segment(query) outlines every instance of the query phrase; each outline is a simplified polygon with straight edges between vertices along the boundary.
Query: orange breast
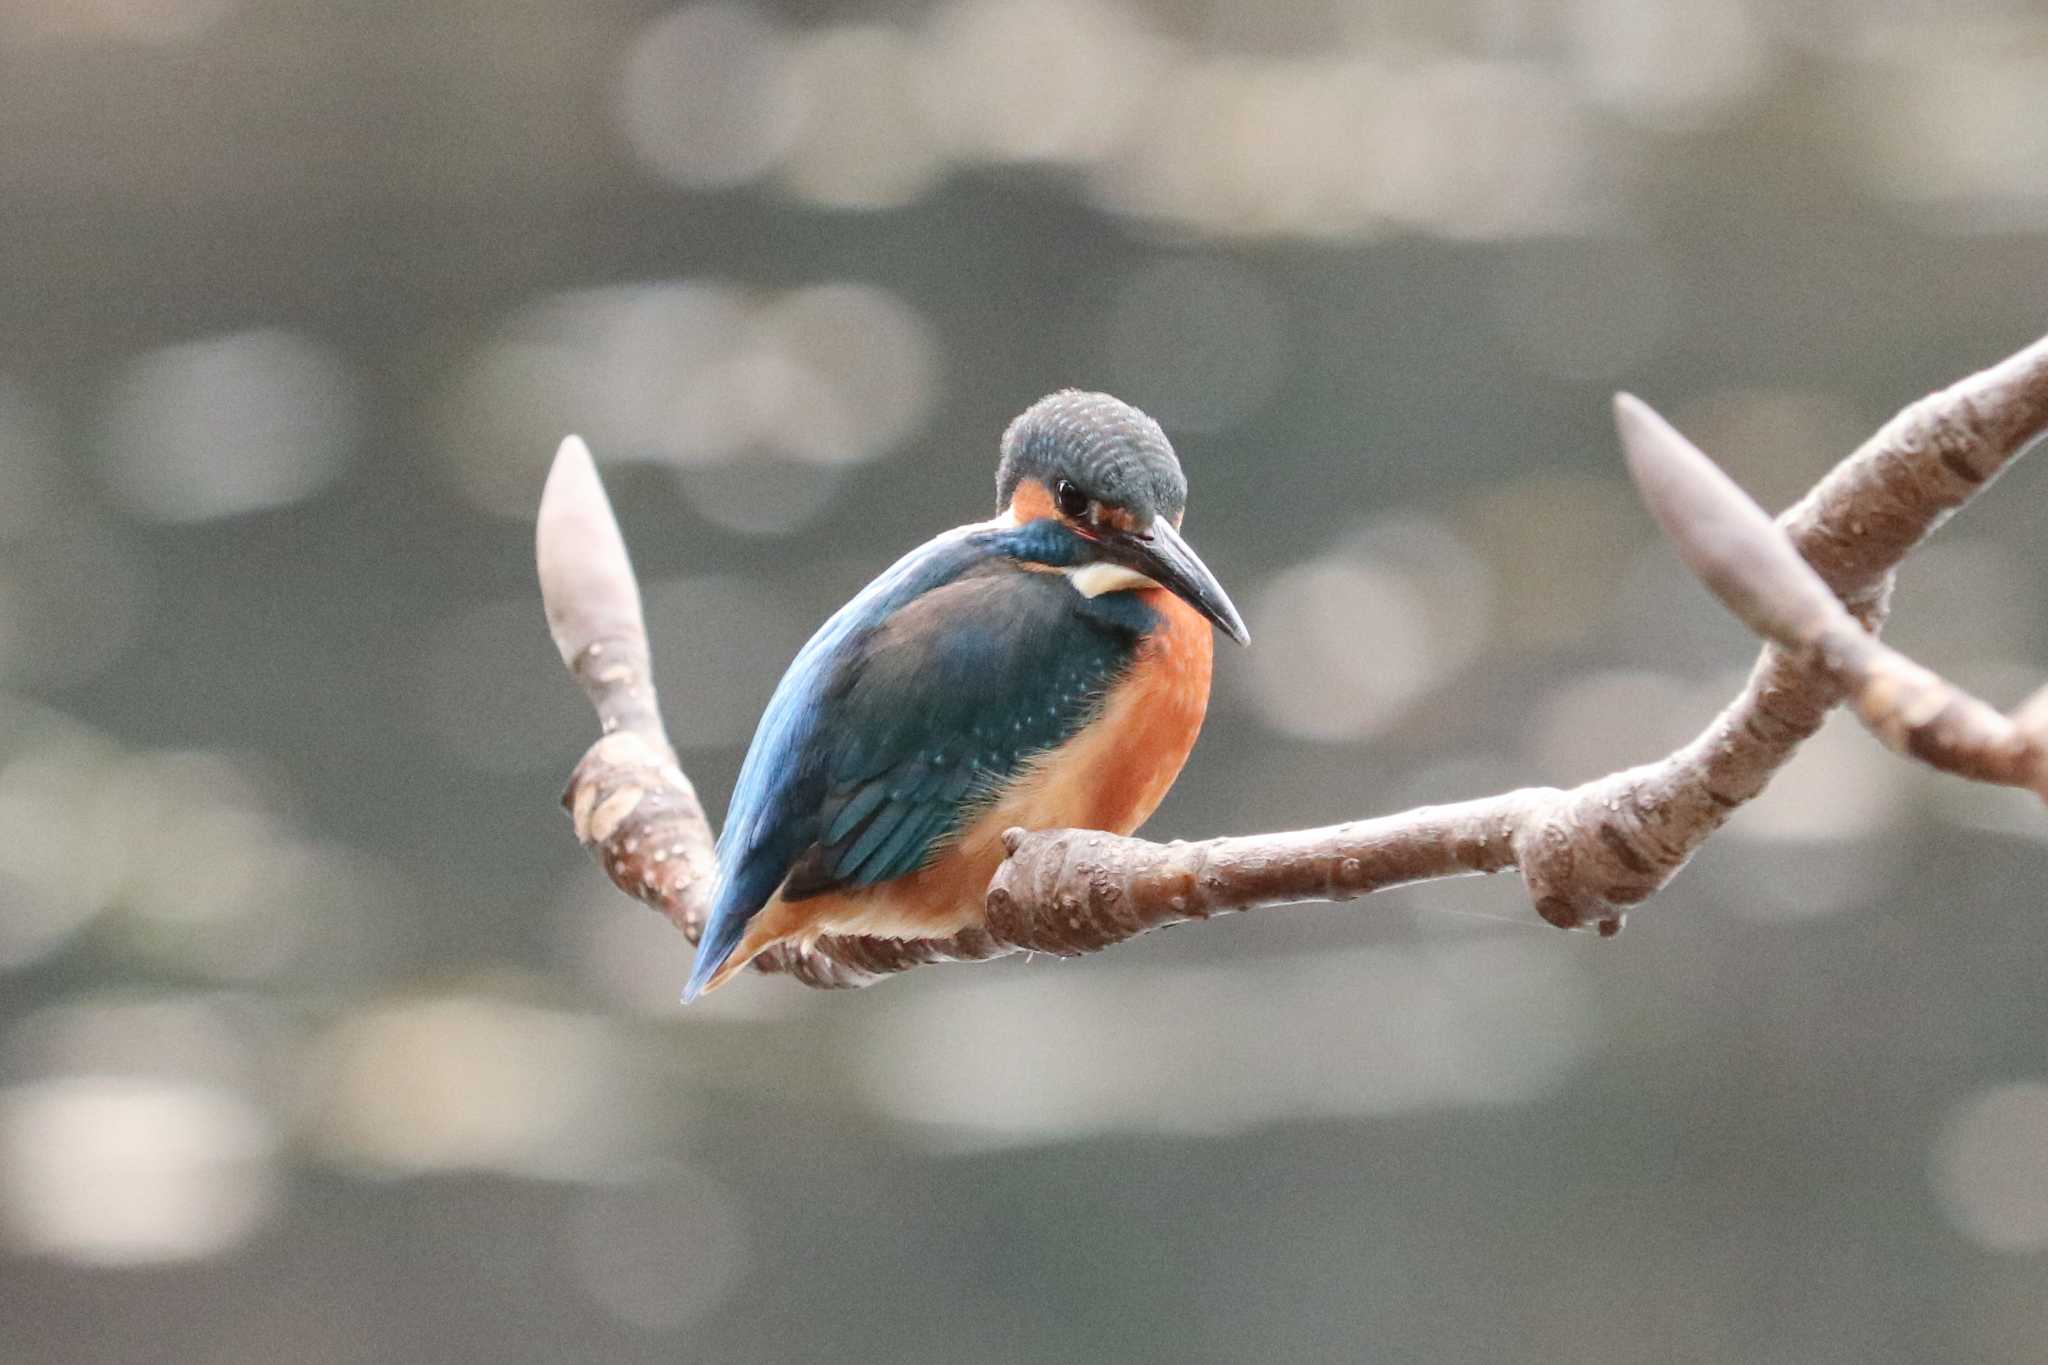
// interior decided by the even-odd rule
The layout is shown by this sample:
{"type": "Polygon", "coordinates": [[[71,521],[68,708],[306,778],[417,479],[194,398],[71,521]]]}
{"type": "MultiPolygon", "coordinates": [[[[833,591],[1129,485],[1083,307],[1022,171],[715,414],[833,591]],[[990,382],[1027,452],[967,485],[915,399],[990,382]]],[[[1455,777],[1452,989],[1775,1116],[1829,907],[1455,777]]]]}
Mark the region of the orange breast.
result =
{"type": "Polygon", "coordinates": [[[797,902],[815,925],[828,920],[830,930],[906,937],[947,934],[980,922],[986,886],[1005,855],[1000,836],[1008,829],[1088,828],[1128,835],[1150,817],[1177,778],[1199,734],[1209,696],[1214,641],[1208,622],[1166,590],[1147,589],[1147,602],[1163,617],[1095,721],[1024,774],[929,867],[894,881],[835,897],[797,902]]]}
{"type": "Polygon", "coordinates": [[[1038,775],[1041,785],[1032,813],[1041,819],[1017,822],[1031,828],[1078,827],[1130,834],[1152,815],[1176,779],[1199,735],[1210,691],[1214,640],[1209,624],[1190,606],[1164,589],[1146,589],[1145,600],[1162,618],[1096,722],[1046,759],[1038,775]]]}
{"type": "Polygon", "coordinates": [[[1005,856],[1000,836],[1007,829],[1089,828],[1129,835],[1150,817],[1176,780],[1200,732],[1210,691],[1213,661],[1212,627],[1194,609],[1164,589],[1144,589],[1145,601],[1162,617],[1094,723],[1029,769],[928,868],[879,885],[786,902],[776,896],[749,925],[746,937],[714,984],[722,983],[739,965],[772,942],[841,933],[897,937],[942,937],[981,922],[986,885],[1005,856]]]}

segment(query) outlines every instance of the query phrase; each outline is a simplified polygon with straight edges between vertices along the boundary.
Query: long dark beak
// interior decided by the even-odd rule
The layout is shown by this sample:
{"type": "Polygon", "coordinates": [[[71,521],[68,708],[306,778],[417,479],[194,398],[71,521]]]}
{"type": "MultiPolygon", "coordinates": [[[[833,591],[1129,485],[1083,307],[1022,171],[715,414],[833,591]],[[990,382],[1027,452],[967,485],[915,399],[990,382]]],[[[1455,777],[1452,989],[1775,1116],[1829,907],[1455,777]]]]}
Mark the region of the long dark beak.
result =
{"type": "Polygon", "coordinates": [[[1155,520],[1147,531],[1125,535],[1106,542],[1116,559],[1174,592],[1241,645],[1249,642],[1248,629],[1220,583],[1171,523],[1162,518],[1155,520]]]}

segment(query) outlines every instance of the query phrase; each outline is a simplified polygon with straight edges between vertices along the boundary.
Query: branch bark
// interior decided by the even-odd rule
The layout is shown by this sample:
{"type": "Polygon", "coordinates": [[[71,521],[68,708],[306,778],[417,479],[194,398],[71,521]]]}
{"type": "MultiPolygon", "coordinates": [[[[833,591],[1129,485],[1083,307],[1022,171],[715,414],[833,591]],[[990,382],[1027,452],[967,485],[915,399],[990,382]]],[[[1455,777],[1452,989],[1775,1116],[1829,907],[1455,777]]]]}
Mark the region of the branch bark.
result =
{"type": "MultiPolygon", "coordinates": [[[[1896,568],[1924,538],[1987,485],[2048,426],[2048,337],[1999,364],[1905,408],[1773,523],[1697,450],[1638,399],[1617,398],[1617,425],[1643,497],[1691,567],[1767,644],[1740,694],[1690,743],[1661,759],[1566,789],[1532,788],[1318,829],[1164,844],[1088,831],[1010,831],[1007,858],[988,889],[986,927],[938,941],[828,937],[806,950],[775,950],[754,964],[823,987],[857,987],[928,962],[984,960],[1018,951],[1087,954],[1168,924],[1303,901],[1342,901],[1418,880],[1519,869],[1537,915],[1559,927],[1618,932],[1626,911],[1660,889],[1734,810],[1757,795],[1835,705],[1845,701],[1897,751],[1969,778],[2048,791],[2048,688],[2007,717],[1878,642],[1896,568]]],[[[536,554],[549,624],[565,663],[598,712],[603,735],[576,768],[565,797],[577,835],[622,890],[662,911],[696,942],[715,870],[710,826],[660,721],[636,581],[587,448],[573,436],[564,442],[541,498],[536,554]]]]}
{"type": "Polygon", "coordinates": [[[2008,717],[1867,633],[1768,516],[1701,452],[1638,399],[1617,397],[1617,418],[1632,471],[1653,514],[1673,540],[1686,563],[1740,620],[1842,692],[1867,728],[1896,751],[1973,780],[2025,787],[2048,800],[2048,687],[2008,717]]]}

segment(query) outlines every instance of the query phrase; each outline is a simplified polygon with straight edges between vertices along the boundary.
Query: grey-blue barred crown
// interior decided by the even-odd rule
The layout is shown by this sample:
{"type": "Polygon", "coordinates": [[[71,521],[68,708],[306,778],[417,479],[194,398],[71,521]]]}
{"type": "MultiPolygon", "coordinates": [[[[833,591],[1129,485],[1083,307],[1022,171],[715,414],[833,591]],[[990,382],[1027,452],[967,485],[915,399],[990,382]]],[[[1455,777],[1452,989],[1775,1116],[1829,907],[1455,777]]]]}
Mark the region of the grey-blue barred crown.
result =
{"type": "Polygon", "coordinates": [[[1138,409],[1107,394],[1067,389],[1038,400],[1010,424],[1003,437],[997,487],[999,510],[1008,506],[1019,481],[1032,476],[1052,487],[1059,478],[1069,479],[1091,498],[1131,511],[1143,525],[1156,516],[1176,523],[1185,506],[1187,483],[1171,445],[1158,423],[1138,409]]]}

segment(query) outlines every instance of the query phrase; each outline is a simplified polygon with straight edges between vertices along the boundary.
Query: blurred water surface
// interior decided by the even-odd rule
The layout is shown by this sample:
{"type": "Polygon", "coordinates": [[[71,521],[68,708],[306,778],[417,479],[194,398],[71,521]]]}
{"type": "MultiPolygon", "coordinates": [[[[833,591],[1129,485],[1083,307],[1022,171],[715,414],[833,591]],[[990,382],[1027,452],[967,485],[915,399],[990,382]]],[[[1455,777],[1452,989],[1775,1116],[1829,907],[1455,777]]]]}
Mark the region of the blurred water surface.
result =
{"type": "MultiPolygon", "coordinates": [[[[546,459],[567,430],[592,440],[645,580],[665,696],[683,757],[715,811],[781,665],[821,617],[912,543],[989,510],[995,441],[1009,415],[1060,384],[1111,388],[1165,423],[1191,476],[1190,536],[1247,609],[1258,645],[1224,654],[1208,734],[1153,831],[1175,837],[1323,822],[1643,761],[1691,733],[1736,686],[1752,648],[1661,547],[1621,479],[1605,399],[1621,386],[1649,396],[1773,506],[1791,499],[1900,404],[2032,340],[2048,317],[2048,13],[2029,3],[1286,0],[703,0],[0,0],[0,1360],[255,1362],[762,1360],[2038,1361],[2048,1354],[2048,817],[2021,798],[1932,779],[1836,724],[1611,944],[1537,926],[1512,883],[1467,881],[1208,924],[1086,959],[939,969],[843,997],[752,979],[682,1012],[687,945],[608,887],[574,845],[554,798],[593,726],[552,655],[530,575],[530,518],[546,459]]],[[[2003,704],[2048,676],[2039,470],[2022,466],[1908,567],[1894,636],[2003,704]]]]}

